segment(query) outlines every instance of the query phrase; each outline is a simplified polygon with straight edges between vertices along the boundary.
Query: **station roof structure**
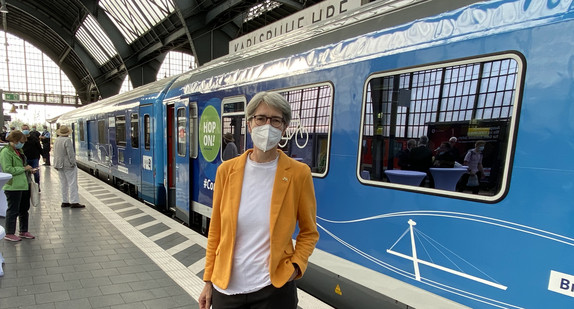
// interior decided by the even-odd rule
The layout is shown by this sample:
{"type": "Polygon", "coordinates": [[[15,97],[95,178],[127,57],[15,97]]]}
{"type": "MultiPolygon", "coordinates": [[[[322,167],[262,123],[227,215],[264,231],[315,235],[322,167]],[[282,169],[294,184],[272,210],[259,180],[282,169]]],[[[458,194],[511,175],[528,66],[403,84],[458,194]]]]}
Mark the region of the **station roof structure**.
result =
{"type": "Polygon", "coordinates": [[[198,66],[227,54],[230,41],[322,1],[317,0],[50,0],[1,0],[2,29],[31,43],[48,55],[67,75],[77,90],[83,105],[118,93],[123,81],[128,73],[134,88],[154,81],[165,56],[169,51],[180,51],[194,56],[198,66]]]}

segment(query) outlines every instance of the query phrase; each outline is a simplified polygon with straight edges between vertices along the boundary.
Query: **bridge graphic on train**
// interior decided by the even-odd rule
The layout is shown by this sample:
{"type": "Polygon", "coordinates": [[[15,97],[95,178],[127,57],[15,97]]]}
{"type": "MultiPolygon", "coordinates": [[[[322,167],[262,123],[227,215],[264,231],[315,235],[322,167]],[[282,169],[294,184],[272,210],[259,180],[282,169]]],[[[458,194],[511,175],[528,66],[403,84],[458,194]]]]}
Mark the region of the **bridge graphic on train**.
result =
{"type": "MultiPolygon", "coordinates": [[[[437,250],[442,254],[446,256],[443,250],[441,250],[442,245],[423,233],[418,231],[419,236],[415,236],[415,228],[416,222],[410,218],[408,221],[409,227],[386,252],[405,259],[412,261],[415,275],[415,280],[421,281],[421,276],[419,266],[421,264],[441,270],[449,273],[485,284],[499,289],[506,290],[507,287],[499,283],[473,276],[461,271],[446,267],[421,259],[418,256],[415,237],[419,239],[421,238],[430,243],[433,248],[437,250]],[[411,255],[398,252],[392,250],[395,245],[407,234],[410,234],[411,250],[412,248],[411,255]]],[[[478,270],[477,268],[456,254],[443,247],[447,251],[467,264],[478,270]]],[[[453,259],[448,258],[455,266],[457,265],[453,259]]],[[[425,251],[428,252],[427,248],[423,247],[425,251]]],[[[480,272],[484,274],[481,270],[480,272]]]]}

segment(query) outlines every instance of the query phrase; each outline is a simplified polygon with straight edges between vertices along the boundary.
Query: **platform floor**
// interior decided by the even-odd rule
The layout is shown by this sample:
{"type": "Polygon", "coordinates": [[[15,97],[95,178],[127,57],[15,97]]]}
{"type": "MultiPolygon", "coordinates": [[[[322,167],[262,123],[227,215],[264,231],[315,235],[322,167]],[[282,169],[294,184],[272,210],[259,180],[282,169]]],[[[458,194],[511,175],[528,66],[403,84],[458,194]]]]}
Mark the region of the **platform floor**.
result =
{"type": "MultiPolygon", "coordinates": [[[[19,242],[0,241],[0,252],[6,261],[3,265],[4,276],[0,278],[0,308],[40,308],[44,309],[61,308],[79,309],[88,308],[140,309],[145,308],[199,308],[197,301],[204,284],[201,278],[203,274],[206,238],[82,171],[78,175],[81,202],[86,205],[85,209],[62,208],[57,171],[51,167],[41,166],[41,206],[30,209],[30,232],[37,237],[33,240],[24,239],[19,242]]],[[[299,308],[332,308],[299,289],[299,308]]],[[[0,224],[4,227],[4,218],[0,216],[0,224]]]]}

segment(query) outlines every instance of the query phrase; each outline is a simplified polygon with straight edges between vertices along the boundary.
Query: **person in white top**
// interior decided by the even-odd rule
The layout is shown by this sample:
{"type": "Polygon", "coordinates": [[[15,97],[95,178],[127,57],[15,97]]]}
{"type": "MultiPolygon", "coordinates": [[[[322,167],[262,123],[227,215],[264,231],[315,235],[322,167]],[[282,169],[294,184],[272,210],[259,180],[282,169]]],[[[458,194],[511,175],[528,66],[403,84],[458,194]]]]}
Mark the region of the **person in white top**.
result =
{"type": "Polygon", "coordinates": [[[54,153],[53,166],[58,172],[62,193],[62,202],[61,207],[83,208],[86,206],[80,203],[79,199],[77,179],[77,170],[75,152],[73,146],[72,141],[68,136],[73,132],[65,125],[61,125],[56,132],[58,136],[54,144],[54,153]]]}
{"type": "Polygon", "coordinates": [[[255,95],[249,103],[246,110],[247,126],[255,147],[239,156],[223,162],[217,171],[214,190],[212,217],[209,230],[204,277],[205,285],[199,299],[200,309],[219,308],[251,308],[296,309],[298,300],[296,286],[294,280],[300,278],[306,270],[309,258],[319,237],[316,222],[316,204],[310,166],[290,158],[278,149],[278,144],[291,119],[291,109],[289,104],[279,93],[263,92],[255,95]],[[297,225],[299,229],[295,247],[291,238],[297,225]]]}
{"type": "Polygon", "coordinates": [[[480,180],[484,179],[485,177],[484,171],[482,163],[483,157],[483,153],[486,143],[485,141],[481,140],[475,142],[475,148],[470,149],[465,156],[464,161],[464,165],[468,167],[468,173],[464,174],[459,181],[460,187],[459,191],[466,189],[470,189],[473,194],[478,194],[480,187],[480,180]],[[469,181],[469,177],[473,177],[474,181],[469,181]]]}

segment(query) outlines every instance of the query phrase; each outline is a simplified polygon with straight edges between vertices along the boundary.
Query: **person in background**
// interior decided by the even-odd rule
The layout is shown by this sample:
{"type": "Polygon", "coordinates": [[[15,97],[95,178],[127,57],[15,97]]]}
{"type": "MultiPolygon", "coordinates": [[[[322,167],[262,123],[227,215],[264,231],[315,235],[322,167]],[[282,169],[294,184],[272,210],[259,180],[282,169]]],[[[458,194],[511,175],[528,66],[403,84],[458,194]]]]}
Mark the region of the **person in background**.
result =
{"type": "Polygon", "coordinates": [[[451,144],[448,142],[442,142],[440,146],[437,151],[437,154],[434,159],[433,164],[434,167],[445,168],[453,168],[454,166],[455,159],[451,151],[451,144]]]}
{"type": "Polygon", "coordinates": [[[217,170],[213,200],[213,209],[207,244],[204,277],[205,285],[199,299],[200,309],[217,308],[253,308],[296,309],[298,300],[295,279],[301,278],[307,268],[308,260],[319,238],[316,222],[316,203],[310,167],[291,158],[278,149],[278,144],[291,119],[291,109],[289,103],[280,94],[272,92],[262,92],[255,95],[246,108],[247,128],[251,135],[254,147],[241,155],[222,163],[217,170]],[[291,239],[298,226],[295,248],[291,239]]]}
{"type": "MultiPolygon", "coordinates": [[[[22,149],[27,159],[27,164],[38,170],[40,157],[42,149],[39,139],[29,129],[29,125],[24,124],[20,127],[22,128],[22,132],[26,137],[27,139],[22,149]]],[[[34,180],[40,188],[40,175],[39,171],[34,174],[34,180]]]]}
{"type": "Polygon", "coordinates": [[[411,150],[416,147],[416,140],[414,139],[410,139],[407,141],[407,145],[406,149],[401,150],[398,156],[398,163],[399,167],[403,170],[410,170],[412,169],[411,164],[409,160],[411,150]]]}
{"type": "Polygon", "coordinates": [[[7,129],[8,131],[7,127],[3,126],[2,128],[2,132],[0,132],[0,142],[5,142],[6,144],[7,140],[6,138],[8,134],[7,129]]]}
{"type": "Polygon", "coordinates": [[[222,160],[228,160],[233,158],[237,156],[238,155],[238,151],[237,147],[234,142],[234,138],[232,134],[230,133],[225,133],[223,136],[223,141],[225,146],[224,150],[222,154],[222,160]]]}
{"type": "Polygon", "coordinates": [[[44,129],[40,136],[40,140],[42,144],[42,155],[45,167],[46,166],[51,166],[50,162],[51,138],[50,132],[48,131],[48,127],[45,125],[43,125],[43,129],[44,129]]]}
{"type": "Polygon", "coordinates": [[[458,139],[455,137],[450,137],[448,143],[449,141],[450,147],[450,152],[455,162],[462,163],[460,160],[461,159],[459,150],[456,146],[458,139]]]}
{"type": "Polygon", "coordinates": [[[72,140],[68,137],[72,131],[65,125],[61,125],[56,132],[58,136],[54,144],[54,167],[58,172],[62,193],[62,202],[61,207],[83,208],[86,206],[79,203],[79,199],[77,179],[77,170],[75,152],[72,144],[72,140]]]}
{"type": "MultiPolygon", "coordinates": [[[[434,179],[433,179],[429,169],[433,163],[433,155],[432,151],[429,147],[429,141],[428,137],[423,135],[419,139],[417,147],[414,147],[410,152],[409,159],[410,169],[416,171],[423,172],[427,174],[428,184],[429,187],[434,187],[434,179]]],[[[424,180],[421,184],[421,186],[425,186],[424,180]]]]}
{"type": "Polygon", "coordinates": [[[464,161],[464,166],[468,166],[468,173],[462,175],[460,182],[459,191],[463,192],[462,191],[466,188],[471,189],[473,194],[478,194],[480,187],[478,184],[475,186],[468,186],[469,177],[476,177],[478,181],[485,178],[483,167],[482,165],[483,153],[486,142],[481,140],[475,142],[475,148],[470,149],[465,156],[464,161]]]}
{"type": "Polygon", "coordinates": [[[37,131],[37,127],[34,125],[33,125],[30,132],[30,136],[31,135],[35,136],[39,141],[39,138],[41,134],[41,133],[37,131]]]}
{"type": "Polygon", "coordinates": [[[420,136],[417,147],[414,147],[410,152],[409,159],[412,170],[428,173],[429,169],[432,165],[432,151],[428,148],[428,144],[429,140],[427,136],[420,136]]]}
{"type": "Polygon", "coordinates": [[[6,234],[4,239],[8,241],[19,241],[23,238],[28,239],[33,239],[36,237],[28,231],[29,225],[30,193],[29,178],[29,173],[35,173],[37,170],[26,164],[26,157],[22,150],[27,137],[19,130],[13,130],[7,137],[9,144],[3,147],[0,151],[0,164],[4,173],[9,173],[13,177],[3,187],[4,192],[7,200],[7,208],[5,226],[6,234]],[[15,235],[17,221],[19,221],[19,236],[15,235]]]}

